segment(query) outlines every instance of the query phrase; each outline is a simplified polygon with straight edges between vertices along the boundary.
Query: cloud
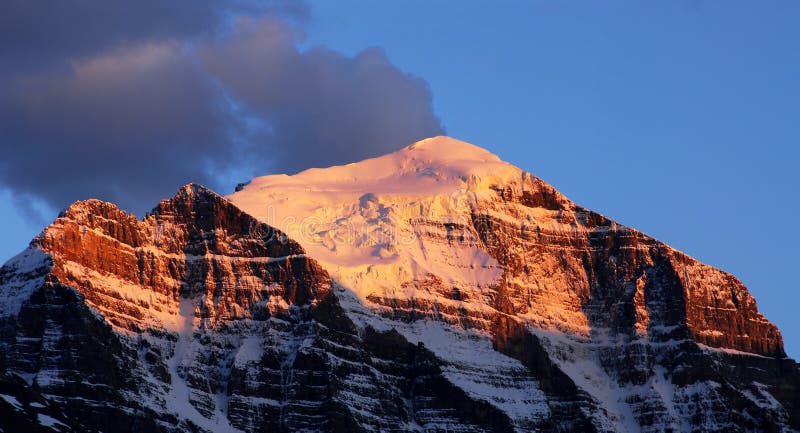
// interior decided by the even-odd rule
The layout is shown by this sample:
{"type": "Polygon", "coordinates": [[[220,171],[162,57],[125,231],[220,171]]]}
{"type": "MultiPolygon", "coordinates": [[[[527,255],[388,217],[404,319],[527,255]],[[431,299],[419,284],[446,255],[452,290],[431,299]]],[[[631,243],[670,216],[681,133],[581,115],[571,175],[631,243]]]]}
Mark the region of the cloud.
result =
{"type": "Polygon", "coordinates": [[[92,197],[113,201],[140,214],[183,184],[193,180],[227,192],[237,177],[289,171],[348,162],[390,151],[416,140],[441,133],[443,129],[432,108],[431,93],[425,81],[403,72],[391,63],[380,48],[369,48],[350,58],[323,46],[299,50],[298,26],[309,19],[309,9],[299,2],[279,1],[257,7],[247,3],[192,2],[188,12],[150,0],[130,7],[123,2],[77,2],[75,11],[65,6],[46,9],[36,2],[13,2],[0,19],[0,142],[3,148],[0,160],[0,186],[10,189],[20,203],[39,201],[60,209],[72,201],[92,197]],[[93,22],[102,13],[108,22],[93,22]],[[19,25],[6,12],[17,15],[19,25]]]}
{"type": "Polygon", "coordinates": [[[280,20],[267,19],[262,21],[241,20],[230,38],[200,50],[206,68],[216,77],[230,95],[268,124],[261,136],[262,143],[272,151],[268,155],[282,170],[293,171],[305,168],[341,164],[388,152],[419,139],[441,133],[443,129],[432,108],[432,97],[426,81],[402,72],[389,62],[382,48],[369,48],[350,58],[324,47],[315,47],[303,52],[297,50],[294,32],[280,20]]]}
{"type": "Polygon", "coordinates": [[[310,9],[304,2],[289,0],[276,0],[259,2],[211,0],[194,0],[190,2],[183,2],[156,0],[61,0],[56,3],[45,0],[4,0],[0,22],[0,66],[27,64],[54,66],[57,62],[79,59],[119,45],[128,45],[174,38],[186,39],[213,35],[227,27],[231,15],[272,13],[288,20],[306,21],[309,17],[310,9]]]}
{"type": "Polygon", "coordinates": [[[74,200],[95,197],[117,201],[129,208],[141,211],[154,205],[159,196],[184,183],[194,180],[208,183],[213,180],[205,168],[208,159],[232,163],[229,128],[237,123],[224,108],[222,99],[211,80],[182,53],[178,43],[150,44],[103,55],[74,65],[68,73],[48,73],[17,78],[0,104],[0,142],[4,143],[3,157],[0,161],[0,182],[15,191],[40,198],[59,208],[74,200]]]}

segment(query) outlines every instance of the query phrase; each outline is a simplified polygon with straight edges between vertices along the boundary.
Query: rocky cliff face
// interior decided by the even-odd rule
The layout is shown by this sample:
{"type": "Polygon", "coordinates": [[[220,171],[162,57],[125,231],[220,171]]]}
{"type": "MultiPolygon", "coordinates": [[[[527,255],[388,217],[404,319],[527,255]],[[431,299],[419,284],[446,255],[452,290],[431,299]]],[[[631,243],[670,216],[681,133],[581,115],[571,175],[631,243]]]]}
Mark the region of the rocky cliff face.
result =
{"type": "Polygon", "coordinates": [[[110,432],[245,431],[462,431],[466,432],[701,431],[787,431],[800,429],[800,368],[784,354],[780,332],[757,311],[754,299],[735,277],[700,263],[658,241],[572,203],[546,183],[473,146],[443,137],[417,143],[394,154],[346,166],[255,179],[227,200],[198,185],[187,185],[141,221],[109,204],[94,200],[75,203],[0,272],[0,370],[51,405],[69,428],[110,432]]]}
{"type": "Polygon", "coordinates": [[[30,387],[47,396],[70,417],[81,420],[87,427],[106,432],[153,431],[356,431],[375,429],[403,431],[417,424],[450,431],[502,431],[509,422],[490,405],[470,398],[440,375],[438,359],[422,346],[412,345],[396,332],[378,332],[370,328],[356,329],[339,305],[327,273],[282,233],[251,218],[214,193],[196,185],[188,185],[141,222],[110,204],[94,200],[74,204],[32,242],[31,248],[5,266],[2,272],[3,295],[17,303],[5,305],[2,327],[2,368],[28,380],[30,387]]]}

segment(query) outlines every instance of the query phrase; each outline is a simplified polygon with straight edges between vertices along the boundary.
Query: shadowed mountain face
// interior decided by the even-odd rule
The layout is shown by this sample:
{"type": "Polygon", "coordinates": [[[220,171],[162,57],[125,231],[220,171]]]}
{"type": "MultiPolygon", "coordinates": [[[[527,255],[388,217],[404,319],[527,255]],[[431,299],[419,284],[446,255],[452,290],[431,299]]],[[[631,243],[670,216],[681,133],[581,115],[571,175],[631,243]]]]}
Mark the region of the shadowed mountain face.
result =
{"type": "Polygon", "coordinates": [[[346,166],[311,170],[294,175],[257,178],[227,199],[198,185],[186,185],[141,221],[108,203],[92,200],[75,203],[0,270],[0,370],[1,418],[42,429],[55,419],[55,431],[151,432],[400,431],[528,432],[639,431],[783,431],[800,428],[800,369],[784,354],[780,332],[757,311],[755,301],[735,277],[707,266],[643,234],[576,205],[548,185],[480,148],[439,136],[386,156],[346,166]]]}

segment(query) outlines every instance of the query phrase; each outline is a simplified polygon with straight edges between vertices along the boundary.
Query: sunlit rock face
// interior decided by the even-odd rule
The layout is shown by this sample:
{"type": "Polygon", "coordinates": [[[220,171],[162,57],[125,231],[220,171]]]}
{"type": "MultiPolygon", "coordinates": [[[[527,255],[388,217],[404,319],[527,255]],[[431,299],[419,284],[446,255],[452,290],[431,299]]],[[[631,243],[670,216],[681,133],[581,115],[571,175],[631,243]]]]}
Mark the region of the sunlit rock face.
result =
{"type": "Polygon", "coordinates": [[[187,185],[141,222],[108,203],[92,200],[74,204],[32,242],[30,249],[8,263],[0,274],[4,298],[17,304],[6,303],[2,325],[2,368],[21,377],[50,397],[65,412],[64,419],[80,419],[88,428],[106,432],[179,431],[352,431],[376,429],[404,430],[418,423],[456,431],[503,430],[509,422],[494,406],[472,399],[442,377],[439,360],[423,347],[410,344],[398,333],[356,328],[338,304],[329,275],[291,239],[247,215],[216,194],[197,185],[187,185]]]}
{"type": "Polygon", "coordinates": [[[443,136],[416,143],[395,153],[350,165],[254,179],[226,199],[198,185],[186,185],[141,221],[108,203],[92,200],[75,203],[0,271],[0,370],[47,401],[67,425],[104,432],[447,431],[479,432],[782,431],[800,428],[800,369],[784,354],[780,332],[760,314],[746,288],[733,276],[702,264],[667,245],[574,204],[548,184],[477,147],[443,136]]]}

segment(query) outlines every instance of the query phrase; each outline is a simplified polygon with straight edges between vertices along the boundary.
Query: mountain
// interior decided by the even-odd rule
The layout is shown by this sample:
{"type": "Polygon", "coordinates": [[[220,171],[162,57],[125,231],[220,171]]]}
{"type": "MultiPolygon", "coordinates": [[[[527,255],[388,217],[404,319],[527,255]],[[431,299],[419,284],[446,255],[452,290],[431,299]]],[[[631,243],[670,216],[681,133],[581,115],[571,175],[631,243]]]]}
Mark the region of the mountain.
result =
{"type": "Polygon", "coordinates": [[[478,147],[446,137],[434,137],[388,155],[348,165],[253,179],[226,199],[195,183],[185,186],[141,220],[109,203],[93,200],[74,203],[0,271],[0,392],[8,405],[0,406],[0,419],[18,418],[42,428],[28,402],[41,400],[64,431],[145,432],[423,431],[428,432],[644,432],[683,431],[776,432],[800,430],[800,366],[785,355],[780,331],[757,311],[755,300],[735,277],[700,262],[642,233],[575,204],[545,182],[478,147]]]}

